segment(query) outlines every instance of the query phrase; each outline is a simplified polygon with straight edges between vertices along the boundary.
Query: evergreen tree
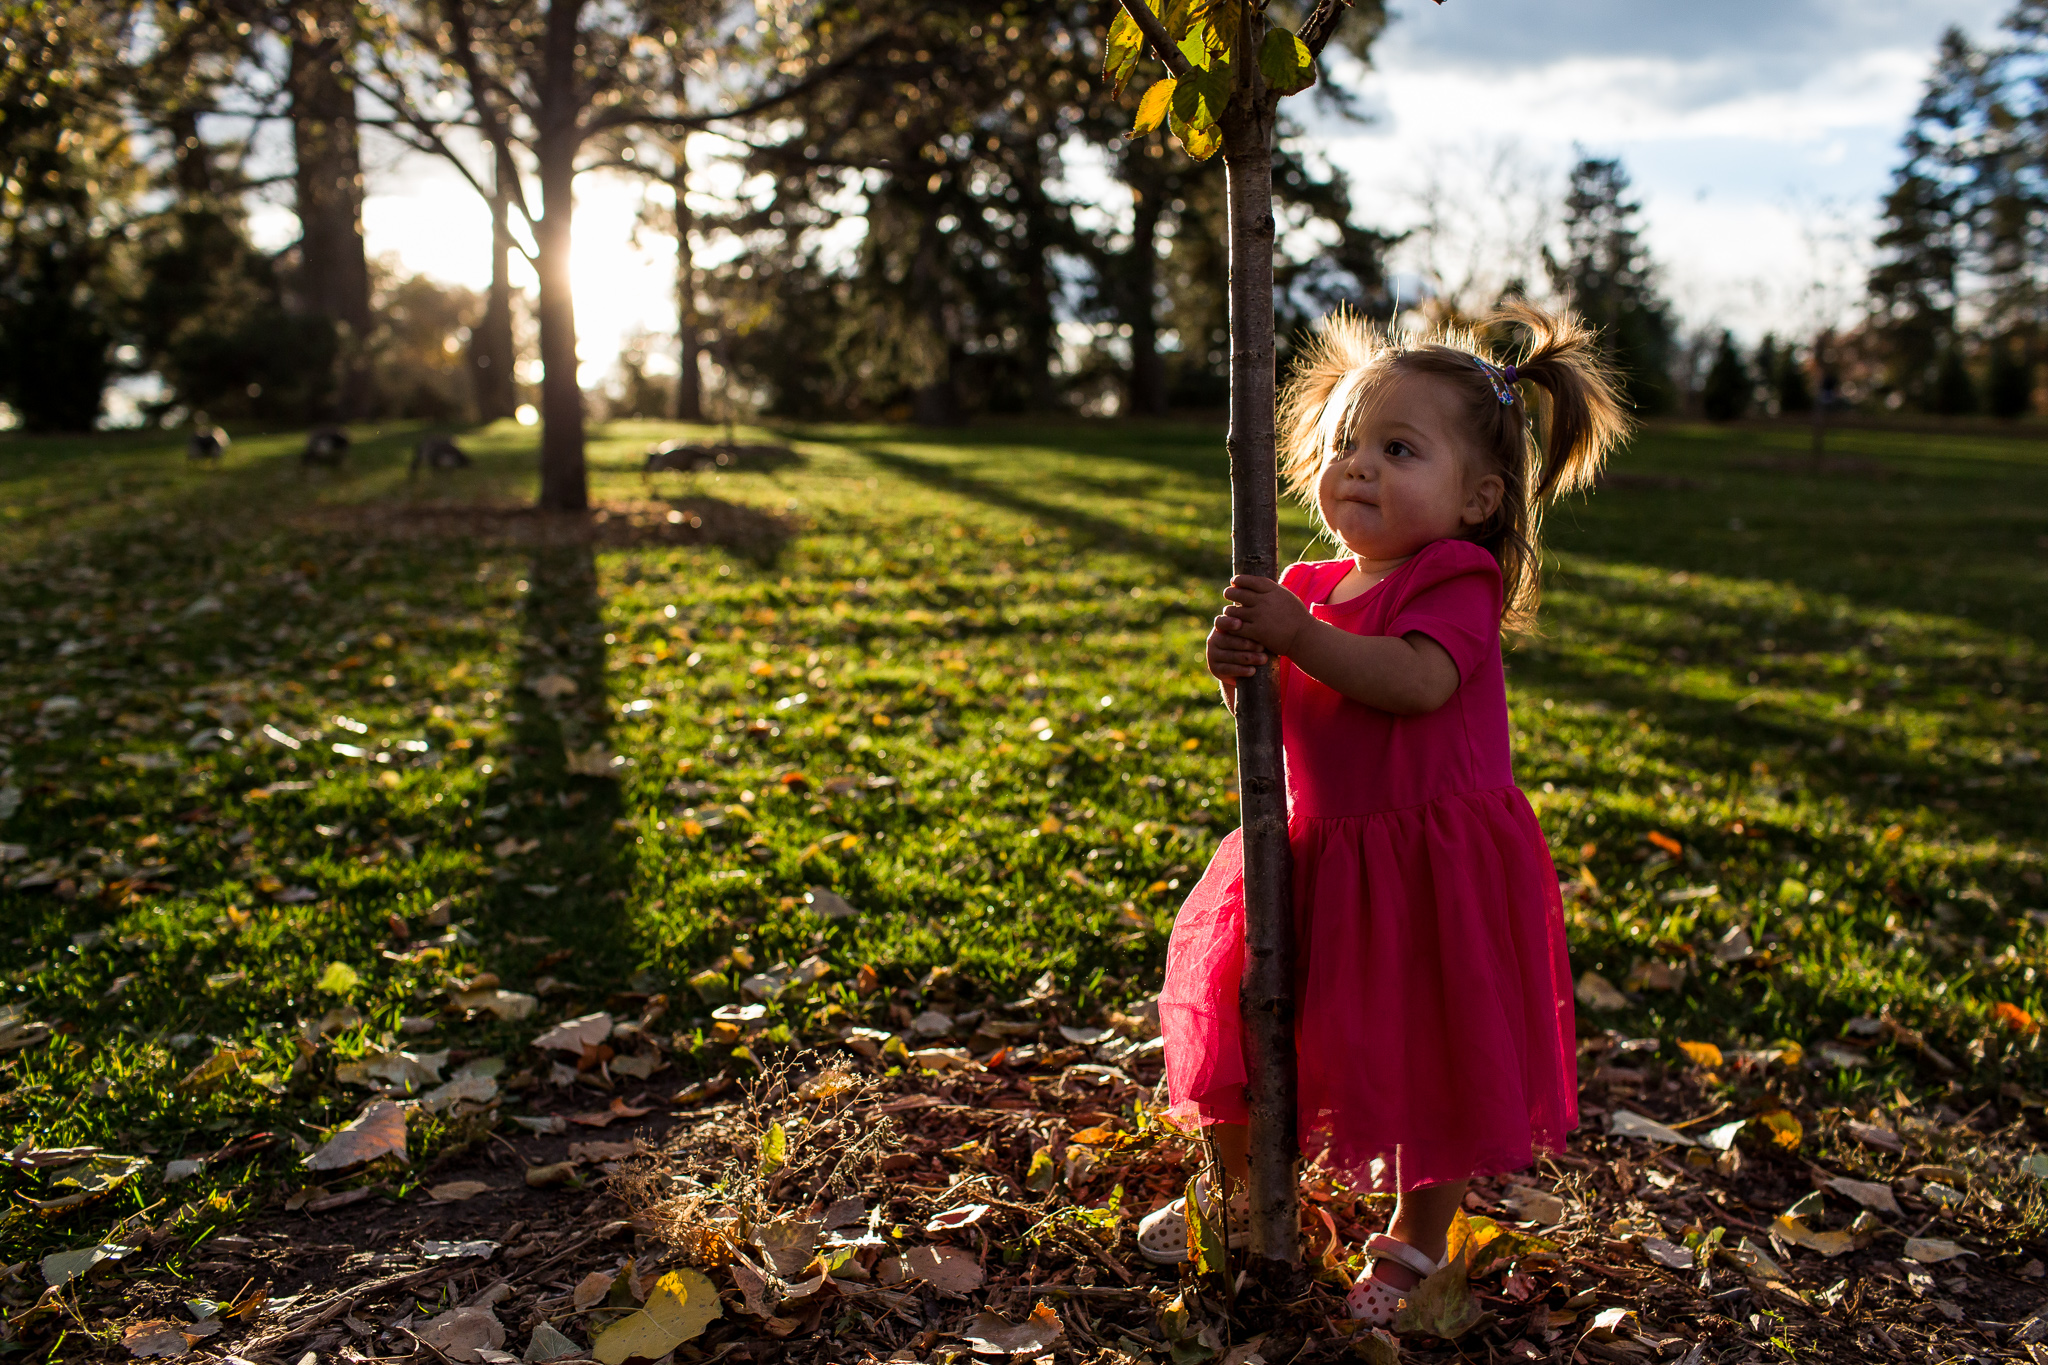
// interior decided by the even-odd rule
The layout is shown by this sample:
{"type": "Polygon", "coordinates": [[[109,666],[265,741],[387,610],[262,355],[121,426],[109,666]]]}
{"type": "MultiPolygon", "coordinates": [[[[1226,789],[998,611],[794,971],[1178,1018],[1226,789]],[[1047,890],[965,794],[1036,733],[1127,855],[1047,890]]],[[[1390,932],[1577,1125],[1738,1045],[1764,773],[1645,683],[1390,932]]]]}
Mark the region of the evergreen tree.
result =
{"type": "Polygon", "coordinates": [[[1966,415],[1975,413],[1978,409],[1976,389],[1960,346],[1952,342],[1943,348],[1938,360],[1929,409],[1937,415],[1966,415]]]}
{"type": "Polygon", "coordinates": [[[1630,179],[1618,160],[1584,157],[1573,168],[1565,208],[1566,253],[1562,261],[1546,253],[1553,284],[1598,331],[1622,375],[1629,400],[1638,411],[1650,416],[1671,411],[1677,391],[1670,371],[1676,350],[1676,329],[1671,307],[1657,290],[1655,267],[1641,238],[1640,204],[1629,197],[1630,179]]]}
{"type": "Polygon", "coordinates": [[[1986,406],[1991,415],[2004,419],[2013,419],[2027,414],[2032,409],[2034,381],[2033,369],[2024,337],[2009,335],[1997,338],[1991,343],[1989,369],[1986,384],[1986,406]]]}
{"type": "Polygon", "coordinates": [[[1958,28],[1944,34],[1935,66],[1902,144],[1906,155],[1883,202],[1883,226],[1875,242],[1881,257],[1869,278],[1873,328],[1883,361],[1882,386],[1926,410],[1943,411],[1956,400],[1960,360],[1952,364],[1958,300],[1958,280],[1981,201],[1975,156],[1982,143],[1987,60],[1958,28]]]}
{"type": "Polygon", "coordinates": [[[1788,343],[1777,354],[1775,365],[1766,380],[1775,399],[1779,413],[1788,415],[1809,413],[1813,407],[1813,398],[1807,375],[1808,365],[1795,346],[1788,343]]]}
{"type": "Polygon", "coordinates": [[[1775,414],[1783,410],[1777,392],[1777,382],[1781,361],[1781,354],[1775,335],[1767,332],[1758,345],[1753,362],[1754,386],[1752,392],[1754,401],[1760,405],[1766,413],[1775,414]]]}
{"type": "Polygon", "coordinates": [[[1732,333],[1723,329],[1701,393],[1704,414],[1711,421],[1730,421],[1746,415],[1753,395],[1754,381],[1737,348],[1732,333]]]}

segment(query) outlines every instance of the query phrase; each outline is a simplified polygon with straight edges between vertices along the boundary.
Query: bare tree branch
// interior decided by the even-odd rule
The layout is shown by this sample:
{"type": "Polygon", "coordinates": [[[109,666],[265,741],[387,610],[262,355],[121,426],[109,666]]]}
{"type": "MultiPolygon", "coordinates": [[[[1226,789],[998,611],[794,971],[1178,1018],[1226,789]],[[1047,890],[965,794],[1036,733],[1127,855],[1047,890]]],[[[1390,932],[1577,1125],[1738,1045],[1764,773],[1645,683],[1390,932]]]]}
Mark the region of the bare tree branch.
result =
{"type": "MultiPolygon", "coordinates": [[[[1121,0],[1122,6],[1140,29],[1154,53],[1176,79],[1186,76],[1191,69],[1190,64],[1172,41],[1160,19],[1154,14],[1145,0],[1121,0]]],[[[1322,0],[1322,4],[1333,4],[1336,0],[1322,0]]]]}
{"type": "Polygon", "coordinates": [[[1335,32],[1348,5],[1348,0],[1318,0],[1316,7],[1302,27],[1298,36],[1314,58],[1318,58],[1335,32]]]}
{"type": "Polygon", "coordinates": [[[734,110],[676,115],[658,115],[642,108],[622,106],[603,113],[585,125],[584,136],[590,136],[619,127],[638,126],[667,130],[693,130],[707,128],[717,123],[752,117],[805,94],[851,70],[874,48],[888,37],[888,33],[875,33],[790,86],[762,96],[734,110]]]}

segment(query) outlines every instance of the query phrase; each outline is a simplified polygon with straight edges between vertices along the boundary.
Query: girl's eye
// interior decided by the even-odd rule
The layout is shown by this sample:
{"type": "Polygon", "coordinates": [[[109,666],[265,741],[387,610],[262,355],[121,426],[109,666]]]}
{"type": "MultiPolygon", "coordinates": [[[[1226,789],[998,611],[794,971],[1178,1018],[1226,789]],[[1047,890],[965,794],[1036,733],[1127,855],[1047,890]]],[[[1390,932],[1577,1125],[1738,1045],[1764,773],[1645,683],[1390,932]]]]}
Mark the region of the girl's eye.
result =
{"type": "Polygon", "coordinates": [[[1388,456],[1398,459],[1412,455],[1414,451],[1405,442],[1393,441],[1386,446],[1386,452],[1388,456]]]}

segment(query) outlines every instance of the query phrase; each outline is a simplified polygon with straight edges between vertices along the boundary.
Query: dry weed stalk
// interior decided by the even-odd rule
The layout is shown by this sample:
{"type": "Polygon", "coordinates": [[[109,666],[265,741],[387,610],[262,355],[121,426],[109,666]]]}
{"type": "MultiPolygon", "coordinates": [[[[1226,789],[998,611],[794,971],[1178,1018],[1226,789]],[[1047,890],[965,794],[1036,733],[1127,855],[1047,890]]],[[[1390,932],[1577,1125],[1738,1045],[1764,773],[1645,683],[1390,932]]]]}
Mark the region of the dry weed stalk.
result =
{"type": "Polygon", "coordinates": [[[702,1121],[680,1128],[664,1147],[622,1174],[621,1198],[657,1235],[693,1264],[709,1267],[730,1262],[734,1247],[745,1246],[756,1227],[819,1210],[831,1200],[866,1188],[897,1129],[890,1117],[856,1112],[879,1101],[884,1084],[834,1061],[813,1072],[815,1054],[800,1054],[771,1063],[746,1085],[739,1099],[707,1112],[702,1121]]]}

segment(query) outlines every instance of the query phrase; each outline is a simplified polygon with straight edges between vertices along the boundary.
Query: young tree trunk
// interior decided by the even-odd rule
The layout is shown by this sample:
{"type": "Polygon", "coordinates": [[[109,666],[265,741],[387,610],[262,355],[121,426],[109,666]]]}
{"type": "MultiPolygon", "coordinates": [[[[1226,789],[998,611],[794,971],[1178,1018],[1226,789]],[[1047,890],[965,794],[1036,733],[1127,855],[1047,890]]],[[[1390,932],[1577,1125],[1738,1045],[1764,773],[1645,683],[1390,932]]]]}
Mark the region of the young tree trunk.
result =
{"type": "Polygon", "coordinates": [[[541,508],[556,511],[580,511],[588,506],[583,402],[580,390],[570,256],[575,159],[580,148],[576,62],[582,0],[553,0],[548,9],[536,157],[539,173],[543,216],[536,229],[542,383],[541,508]]]}
{"type": "MultiPolygon", "coordinates": [[[[1279,700],[1272,664],[1239,683],[1236,714],[1246,915],[1246,957],[1240,992],[1248,1072],[1250,1244],[1253,1257],[1292,1266],[1298,1261],[1296,1072],[1291,861],[1282,766],[1279,700]]],[[[1222,123],[1228,205],[1230,372],[1229,427],[1233,573],[1279,578],[1276,443],[1276,362],[1273,279],[1272,143],[1276,110],[1252,66],[1249,88],[1240,88],[1222,123]]],[[[1247,5],[1239,52],[1257,53],[1264,26],[1257,11],[1247,5]]]]}
{"type": "Polygon", "coordinates": [[[1812,405],[1811,454],[1816,463],[1824,455],[1827,408],[1832,396],[1832,389],[1827,370],[1826,351],[1832,335],[1824,329],[1815,339],[1812,352],[1814,375],[1814,389],[1812,405]]]}
{"type": "Polygon", "coordinates": [[[373,407],[372,378],[365,349],[372,324],[370,282],[361,220],[362,178],[354,91],[346,79],[350,21],[347,7],[322,0],[293,10],[288,73],[295,166],[296,207],[302,230],[297,291],[309,311],[334,323],[341,334],[342,376],[335,419],[343,421],[366,414],[373,407]]]}
{"type": "Polygon", "coordinates": [[[492,219],[492,273],[483,316],[472,330],[470,354],[475,399],[480,419],[489,422],[513,416],[517,405],[515,371],[517,357],[513,333],[509,271],[512,240],[508,223],[510,208],[510,172],[500,166],[490,204],[492,219]]]}
{"type": "Polygon", "coordinates": [[[691,236],[695,220],[686,198],[688,172],[683,141],[679,138],[675,145],[675,161],[672,183],[675,200],[675,233],[677,248],[678,357],[679,375],[673,401],[673,416],[677,421],[699,422],[703,421],[700,362],[701,333],[691,236]]]}

